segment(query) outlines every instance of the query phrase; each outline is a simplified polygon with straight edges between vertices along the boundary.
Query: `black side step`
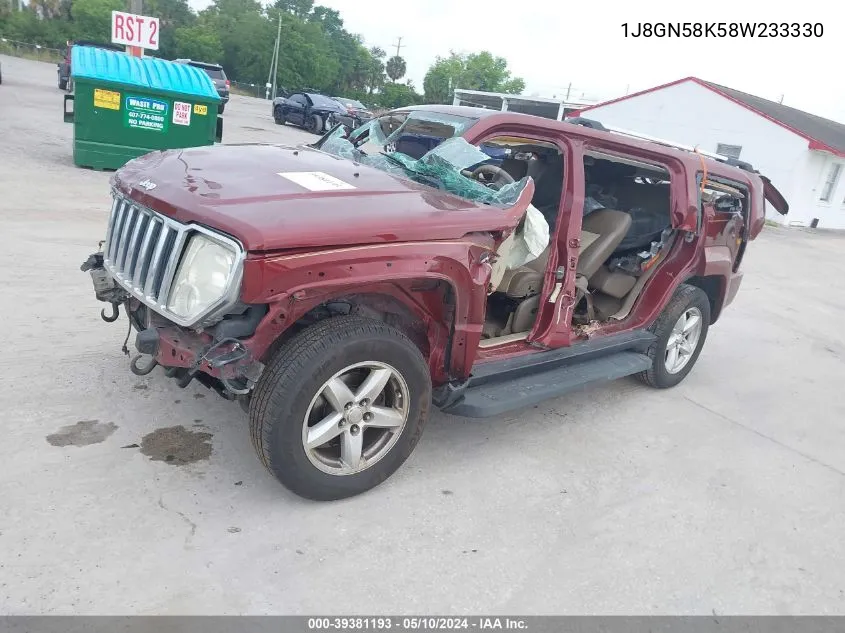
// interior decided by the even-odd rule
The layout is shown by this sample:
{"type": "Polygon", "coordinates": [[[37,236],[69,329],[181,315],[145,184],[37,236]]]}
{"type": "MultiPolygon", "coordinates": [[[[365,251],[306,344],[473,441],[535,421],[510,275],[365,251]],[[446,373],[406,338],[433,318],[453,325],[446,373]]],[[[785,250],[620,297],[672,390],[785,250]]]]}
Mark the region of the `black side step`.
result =
{"type": "Polygon", "coordinates": [[[454,404],[442,410],[451,414],[469,417],[487,417],[534,405],[550,398],[557,397],[589,384],[609,381],[646,370],[652,365],[651,359],[641,352],[623,351],[576,363],[559,366],[543,371],[528,373],[518,378],[503,381],[495,380],[474,386],[470,384],[454,404]]]}
{"type": "Polygon", "coordinates": [[[445,412],[472,417],[484,417],[535,404],[547,398],[558,396],[592,382],[606,381],[636,373],[650,367],[650,361],[643,353],[655,339],[655,335],[647,330],[635,330],[584,341],[565,348],[531,353],[503,360],[484,363],[476,366],[468,380],[460,385],[446,385],[436,390],[434,402],[445,412]]]}
{"type": "Polygon", "coordinates": [[[576,343],[572,346],[527,354],[499,361],[494,361],[476,365],[466,386],[474,387],[493,381],[508,381],[529,374],[552,369],[559,366],[576,364],[592,359],[622,351],[645,351],[657,337],[649,330],[634,330],[613,335],[605,336],[576,343]]]}

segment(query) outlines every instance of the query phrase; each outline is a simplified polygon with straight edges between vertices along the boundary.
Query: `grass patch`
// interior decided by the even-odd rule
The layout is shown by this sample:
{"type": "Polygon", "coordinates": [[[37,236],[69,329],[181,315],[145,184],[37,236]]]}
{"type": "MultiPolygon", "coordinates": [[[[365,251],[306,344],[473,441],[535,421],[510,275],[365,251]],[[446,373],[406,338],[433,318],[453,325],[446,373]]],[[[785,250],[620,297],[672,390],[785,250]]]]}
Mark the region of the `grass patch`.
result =
{"type": "Polygon", "coordinates": [[[55,49],[45,48],[39,48],[29,45],[19,45],[9,42],[0,41],[0,54],[22,58],[37,61],[57,63],[63,60],[62,52],[55,49]]]}

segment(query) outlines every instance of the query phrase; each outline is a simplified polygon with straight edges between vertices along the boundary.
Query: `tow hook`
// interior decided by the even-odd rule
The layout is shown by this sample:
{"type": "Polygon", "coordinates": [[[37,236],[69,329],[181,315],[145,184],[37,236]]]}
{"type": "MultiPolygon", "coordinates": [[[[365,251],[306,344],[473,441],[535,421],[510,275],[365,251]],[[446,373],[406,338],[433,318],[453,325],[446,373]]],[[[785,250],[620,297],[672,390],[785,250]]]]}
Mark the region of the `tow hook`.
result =
{"type": "Polygon", "coordinates": [[[101,310],[101,318],[106,322],[111,323],[115,321],[119,318],[119,303],[111,303],[112,309],[112,313],[110,316],[106,316],[105,309],[101,310]]]}
{"type": "Polygon", "coordinates": [[[139,367],[138,362],[143,358],[144,354],[136,354],[130,362],[130,369],[132,373],[138,376],[145,376],[152,372],[154,368],[158,365],[158,361],[154,358],[151,358],[147,365],[139,367]]]}

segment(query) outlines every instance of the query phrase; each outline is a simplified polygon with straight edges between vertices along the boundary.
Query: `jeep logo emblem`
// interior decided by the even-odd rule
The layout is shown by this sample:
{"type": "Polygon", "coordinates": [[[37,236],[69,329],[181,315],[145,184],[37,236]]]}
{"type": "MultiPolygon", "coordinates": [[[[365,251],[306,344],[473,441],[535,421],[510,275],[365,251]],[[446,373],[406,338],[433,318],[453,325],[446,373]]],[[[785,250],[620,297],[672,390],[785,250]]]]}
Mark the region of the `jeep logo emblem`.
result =
{"type": "Polygon", "coordinates": [[[157,185],[153,182],[148,179],[146,179],[139,182],[138,186],[143,188],[148,191],[155,189],[157,185]]]}

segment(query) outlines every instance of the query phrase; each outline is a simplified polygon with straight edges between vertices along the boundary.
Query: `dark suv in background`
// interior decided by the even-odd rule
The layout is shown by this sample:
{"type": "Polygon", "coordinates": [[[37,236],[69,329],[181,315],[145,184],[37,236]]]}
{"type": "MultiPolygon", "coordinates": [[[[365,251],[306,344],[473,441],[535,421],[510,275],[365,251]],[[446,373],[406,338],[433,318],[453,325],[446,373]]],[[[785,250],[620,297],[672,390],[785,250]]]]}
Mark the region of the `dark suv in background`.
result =
{"type": "Polygon", "coordinates": [[[71,73],[71,51],[74,46],[86,46],[105,49],[120,52],[125,52],[125,47],[121,45],[87,40],[76,40],[67,42],[64,59],[57,64],[58,86],[59,90],[72,90],[72,82],[70,81],[71,73]]]}
{"type": "Polygon", "coordinates": [[[230,96],[229,92],[230,84],[223,67],[218,64],[201,62],[188,59],[177,59],[173,61],[177,63],[187,64],[204,70],[212,80],[221,99],[221,103],[218,110],[219,113],[223,113],[224,108],[228,101],[230,96]]]}

